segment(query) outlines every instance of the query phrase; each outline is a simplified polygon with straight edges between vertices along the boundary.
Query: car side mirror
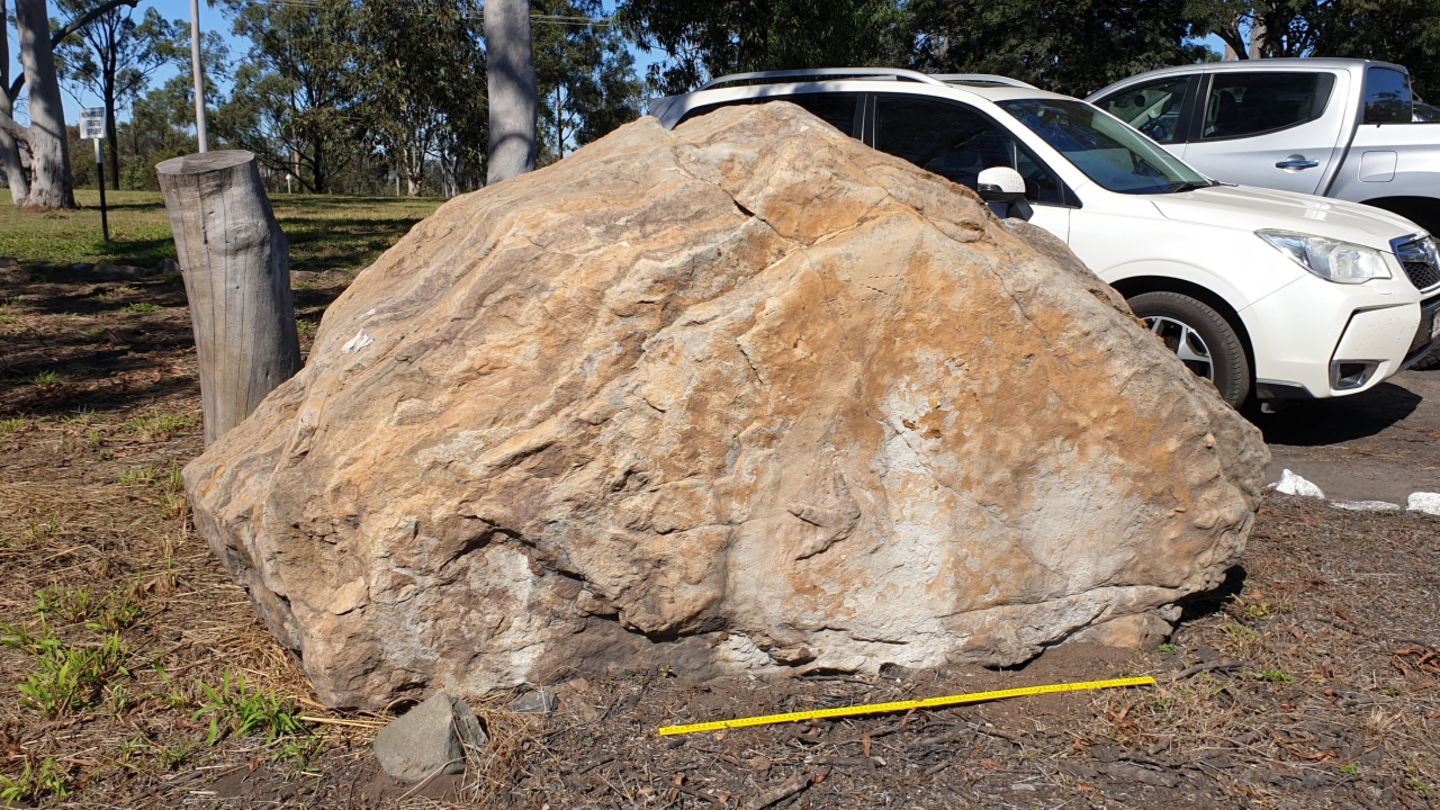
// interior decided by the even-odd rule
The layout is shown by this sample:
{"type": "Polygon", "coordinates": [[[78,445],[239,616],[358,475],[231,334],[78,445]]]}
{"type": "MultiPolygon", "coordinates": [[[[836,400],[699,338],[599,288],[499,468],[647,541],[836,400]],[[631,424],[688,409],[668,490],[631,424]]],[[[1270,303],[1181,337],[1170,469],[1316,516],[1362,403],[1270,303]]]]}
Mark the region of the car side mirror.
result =
{"type": "Polygon", "coordinates": [[[984,169],[978,174],[976,191],[983,200],[990,204],[991,209],[1000,217],[1012,216],[1028,220],[1034,212],[1025,199],[1025,180],[1015,169],[1003,165],[984,169]]]}

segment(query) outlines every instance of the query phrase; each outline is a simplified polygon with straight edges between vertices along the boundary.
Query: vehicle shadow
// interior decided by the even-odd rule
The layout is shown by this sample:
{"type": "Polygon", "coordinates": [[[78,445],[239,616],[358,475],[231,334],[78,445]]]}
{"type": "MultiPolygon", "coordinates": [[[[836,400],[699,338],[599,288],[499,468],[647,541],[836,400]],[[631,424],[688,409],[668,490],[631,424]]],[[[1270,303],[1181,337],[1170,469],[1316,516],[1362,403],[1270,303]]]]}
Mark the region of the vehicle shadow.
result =
{"type": "Polygon", "coordinates": [[[1366,392],[1348,397],[1292,403],[1278,414],[1253,414],[1250,419],[1261,429],[1267,444],[1309,447],[1331,445],[1375,435],[1410,416],[1424,399],[1405,387],[1387,381],[1366,392]]]}

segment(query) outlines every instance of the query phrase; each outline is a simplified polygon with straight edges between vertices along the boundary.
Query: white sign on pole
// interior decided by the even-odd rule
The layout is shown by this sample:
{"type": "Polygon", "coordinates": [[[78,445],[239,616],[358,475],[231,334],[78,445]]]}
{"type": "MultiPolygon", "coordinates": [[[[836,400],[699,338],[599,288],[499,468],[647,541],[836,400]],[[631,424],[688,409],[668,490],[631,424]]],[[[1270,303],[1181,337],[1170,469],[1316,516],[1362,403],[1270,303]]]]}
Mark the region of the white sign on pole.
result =
{"type": "Polygon", "coordinates": [[[104,137],[105,127],[105,108],[81,108],[79,122],[81,139],[100,139],[104,137]]]}

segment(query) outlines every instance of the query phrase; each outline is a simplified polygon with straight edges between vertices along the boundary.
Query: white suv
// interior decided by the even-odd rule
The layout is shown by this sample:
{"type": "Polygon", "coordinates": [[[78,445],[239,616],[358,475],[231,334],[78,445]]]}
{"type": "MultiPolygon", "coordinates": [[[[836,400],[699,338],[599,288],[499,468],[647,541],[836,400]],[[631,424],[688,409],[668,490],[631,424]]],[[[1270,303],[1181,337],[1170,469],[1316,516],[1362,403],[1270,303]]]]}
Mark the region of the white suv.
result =
{"type": "Polygon", "coordinates": [[[1134,310],[1195,372],[1211,380],[1226,400],[1237,407],[1253,395],[1268,411],[1278,400],[1335,397],[1369,389],[1425,355],[1440,332],[1440,262],[1434,240],[1407,220],[1367,206],[1293,193],[1221,184],[1206,178],[1125,124],[1085,102],[991,75],[933,76],[898,69],[840,68],[733,75],[717,79],[696,92],[656,100],[649,111],[668,128],[722,106],[783,100],[795,103],[851,136],[981,192],[1000,213],[1018,213],[1062,239],[1096,274],[1122,292],[1134,310]]]}

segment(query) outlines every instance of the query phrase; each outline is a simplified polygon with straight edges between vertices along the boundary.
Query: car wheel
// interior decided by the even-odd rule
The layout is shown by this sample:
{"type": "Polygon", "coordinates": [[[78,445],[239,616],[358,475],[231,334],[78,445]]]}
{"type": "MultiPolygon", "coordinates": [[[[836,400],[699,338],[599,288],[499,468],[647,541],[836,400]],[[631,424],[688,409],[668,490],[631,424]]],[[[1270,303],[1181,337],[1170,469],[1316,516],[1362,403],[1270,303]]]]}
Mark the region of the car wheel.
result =
{"type": "Polygon", "coordinates": [[[1238,335],[1226,319],[1207,304],[1184,294],[1166,291],[1141,293],[1127,300],[1131,309],[1191,371],[1213,383],[1224,400],[1238,409],[1250,393],[1251,373],[1244,347],[1238,335]]]}

